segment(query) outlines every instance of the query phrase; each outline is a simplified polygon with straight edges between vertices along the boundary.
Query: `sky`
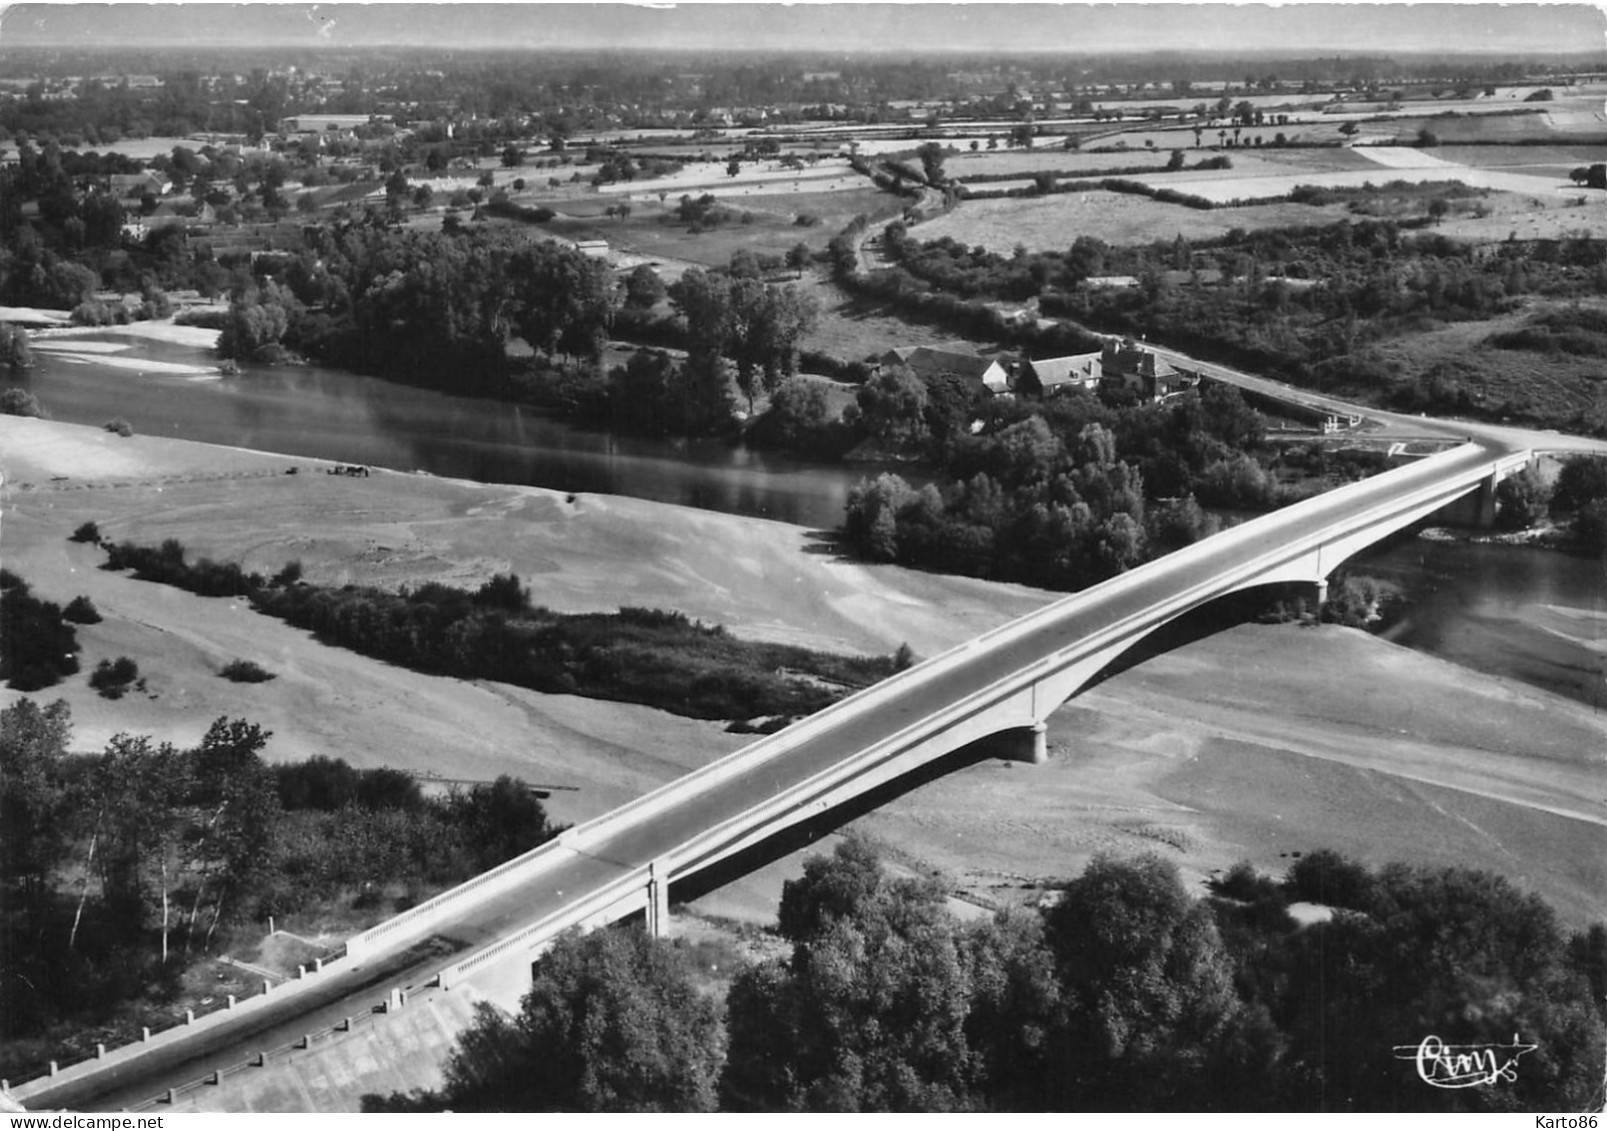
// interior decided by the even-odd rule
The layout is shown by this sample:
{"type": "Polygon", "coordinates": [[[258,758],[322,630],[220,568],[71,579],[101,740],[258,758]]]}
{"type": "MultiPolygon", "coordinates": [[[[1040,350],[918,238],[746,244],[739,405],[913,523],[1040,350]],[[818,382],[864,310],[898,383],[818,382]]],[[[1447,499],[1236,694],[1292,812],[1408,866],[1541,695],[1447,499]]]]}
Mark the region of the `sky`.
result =
{"type": "Polygon", "coordinates": [[[8,46],[294,45],[343,47],[389,46],[707,49],[711,48],[933,51],[1082,51],[1217,50],[1241,53],[1274,50],[1304,54],[1442,52],[1536,53],[1571,52],[1607,48],[1607,10],[1590,3],[1533,4],[1431,3],[1348,4],[1301,1],[1283,4],[1041,3],[601,3],[154,4],[17,3],[0,10],[0,53],[8,46]]]}

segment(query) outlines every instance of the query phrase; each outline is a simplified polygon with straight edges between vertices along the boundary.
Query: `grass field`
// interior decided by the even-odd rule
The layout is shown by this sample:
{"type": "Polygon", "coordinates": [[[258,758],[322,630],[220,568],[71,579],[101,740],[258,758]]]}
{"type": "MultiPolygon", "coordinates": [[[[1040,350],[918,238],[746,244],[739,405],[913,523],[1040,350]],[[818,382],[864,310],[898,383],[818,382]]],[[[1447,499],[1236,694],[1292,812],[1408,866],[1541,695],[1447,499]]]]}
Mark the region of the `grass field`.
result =
{"type": "Polygon", "coordinates": [[[1581,145],[1500,146],[1477,145],[1442,145],[1434,150],[1434,155],[1442,159],[1476,168],[1564,167],[1569,169],[1607,159],[1607,155],[1599,148],[1581,145]]]}
{"type": "Polygon", "coordinates": [[[1170,152],[1141,150],[1123,154],[1101,153],[1088,153],[1041,145],[1033,150],[1006,150],[957,153],[947,157],[943,168],[947,176],[956,180],[982,175],[1020,174],[1027,176],[1040,171],[1052,171],[1067,176],[1074,176],[1087,171],[1125,166],[1165,167],[1170,152]]]}
{"type": "Polygon", "coordinates": [[[882,220],[899,211],[899,199],[869,187],[861,177],[857,187],[839,192],[749,196],[732,199],[716,193],[717,200],[728,201],[734,211],[752,216],[751,222],[731,221],[699,233],[689,232],[687,224],[673,219],[675,208],[654,198],[632,201],[632,214],[625,220],[607,218],[604,209],[618,202],[618,198],[591,197],[550,203],[561,215],[539,229],[570,239],[607,239],[612,247],[651,259],[665,257],[708,266],[725,266],[735,252],[745,247],[760,256],[780,257],[800,242],[814,250],[820,250],[858,213],[882,220]],[[820,223],[806,227],[794,223],[803,212],[820,216],[820,223]]]}
{"type": "MultiPolygon", "coordinates": [[[[890,306],[853,297],[817,274],[805,275],[799,286],[816,301],[820,314],[816,328],[803,339],[802,349],[826,354],[844,361],[861,361],[895,348],[962,340],[953,330],[910,322],[899,317],[890,306]]],[[[978,339],[975,343],[980,350],[993,344],[978,339]]]]}
{"type": "Polygon", "coordinates": [[[1280,226],[1319,226],[1343,218],[1347,212],[1340,206],[1314,207],[1288,203],[1206,211],[1159,202],[1140,196],[1099,191],[1091,191],[1041,198],[969,202],[915,229],[922,241],[948,236],[968,245],[981,245],[1006,255],[1019,243],[1031,250],[1064,250],[1079,236],[1090,236],[1112,244],[1148,243],[1181,235],[1188,239],[1220,238],[1233,228],[1251,229],[1280,226]]]}

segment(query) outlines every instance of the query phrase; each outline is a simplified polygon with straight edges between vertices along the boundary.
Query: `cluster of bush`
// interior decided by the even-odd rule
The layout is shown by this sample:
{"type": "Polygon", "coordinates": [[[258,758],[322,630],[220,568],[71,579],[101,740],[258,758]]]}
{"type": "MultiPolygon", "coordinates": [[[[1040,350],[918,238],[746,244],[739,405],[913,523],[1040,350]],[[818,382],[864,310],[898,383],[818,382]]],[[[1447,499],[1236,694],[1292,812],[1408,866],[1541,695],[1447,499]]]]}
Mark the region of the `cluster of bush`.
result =
{"type": "Polygon", "coordinates": [[[26,581],[9,570],[0,568],[0,677],[13,691],[33,691],[52,686],[63,678],[77,673],[79,669],[77,637],[72,622],[58,605],[35,597],[26,581]]]}
{"type": "Polygon", "coordinates": [[[304,762],[275,765],[271,772],[283,816],[276,824],[274,866],[259,895],[256,915],[285,914],[329,900],[352,896],[358,908],[386,905],[400,912],[424,893],[477,875],[556,836],[563,829],[549,821],[541,801],[524,782],[510,776],[428,797],[412,775],[386,767],[358,770],[341,760],[317,755],[304,762]]]}

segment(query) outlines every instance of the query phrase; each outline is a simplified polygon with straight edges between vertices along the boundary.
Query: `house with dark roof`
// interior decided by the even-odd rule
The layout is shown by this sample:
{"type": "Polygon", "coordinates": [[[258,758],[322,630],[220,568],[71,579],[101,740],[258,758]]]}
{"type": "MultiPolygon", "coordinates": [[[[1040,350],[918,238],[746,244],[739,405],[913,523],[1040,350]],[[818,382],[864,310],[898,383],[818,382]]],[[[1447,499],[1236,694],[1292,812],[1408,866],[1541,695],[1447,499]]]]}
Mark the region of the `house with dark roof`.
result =
{"type": "Polygon", "coordinates": [[[1023,362],[1018,373],[1015,387],[1018,394],[1042,399],[1069,388],[1079,388],[1092,391],[1098,388],[1102,372],[1102,353],[1090,353],[1023,362]]]}
{"type": "Polygon", "coordinates": [[[1144,349],[1130,338],[1108,339],[1100,357],[1102,386],[1119,385],[1133,392],[1140,401],[1157,401],[1194,387],[1198,382],[1198,376],[1177,369],[1151,351],[1144,349]]]}
{"type": "Polygon", "coordinates": [[[969,383],[979,384],[989,393],[995,395],[1008,393],[1011,387],[1009,371],[995,359],[936,347],[900,347],[888,351],[878,359],[883,366],[900,365],[907,367],[925,382],[944,376],[956,376],[969,383]]]}
{"type": "Polygon", "coordinates": [[[165,175],[157,171],[147,171],[133,174],[110,174],[105,179],[106,190],[121,199],[140,198],[147,194],[159,197],[166,193],[171,183],[165,175]]]}

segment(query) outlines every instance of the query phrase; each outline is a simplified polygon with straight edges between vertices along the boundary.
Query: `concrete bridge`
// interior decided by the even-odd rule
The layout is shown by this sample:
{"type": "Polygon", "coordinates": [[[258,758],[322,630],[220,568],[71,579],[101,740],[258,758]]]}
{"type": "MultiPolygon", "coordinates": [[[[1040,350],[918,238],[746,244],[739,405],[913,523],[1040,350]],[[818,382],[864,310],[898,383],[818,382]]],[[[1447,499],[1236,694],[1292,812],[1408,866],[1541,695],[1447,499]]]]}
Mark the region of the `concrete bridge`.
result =
{"type": "Polygon", "coordinates": [[[1488,511],[1499,480],[1529,463],[1530,451],[1491,440],[1465,444],[1264,516],[1056,602],[899,674],[615,810],[348,941],[345,955],[321,969],[205,1018],[18,1087],[13,1094],[29,1107],[148,1106],[153,1097],[181,1103],[184,1091],[206,1086],[220,1108],[233,1079],[280,1055],[312,1057],[315,1040],[332,1045],[379,1014],[406,1010],[405,996],[394,990],[379,1011],[368,1003],[388,987],[387,958],[438,931],[478,941],[478,948],[409,977],[438,996],[500,963],[526,964],[561,932],[645,913],[649,929],[660,930],[667,919],[671,886],[939,759],[983,742],[987,753],[1036,763],[1045,757],[1045,719],[1121,655],[1167,623],[1219,597],[1271,583],[1306,583],[1320,597],[1330,572],[1359,550],[1468,497],[1488,511]]]}

